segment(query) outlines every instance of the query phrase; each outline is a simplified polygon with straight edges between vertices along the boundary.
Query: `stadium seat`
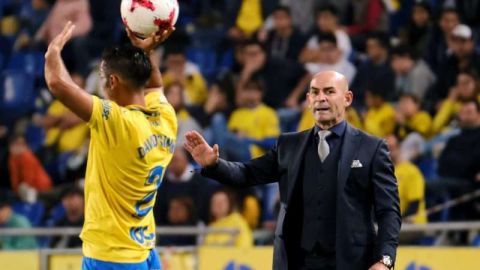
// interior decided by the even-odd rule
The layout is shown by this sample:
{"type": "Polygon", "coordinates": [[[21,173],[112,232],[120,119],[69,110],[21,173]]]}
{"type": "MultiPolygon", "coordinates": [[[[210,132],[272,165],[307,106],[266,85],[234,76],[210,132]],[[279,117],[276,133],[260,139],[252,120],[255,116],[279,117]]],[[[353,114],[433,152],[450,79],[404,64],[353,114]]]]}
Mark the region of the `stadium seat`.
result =
{"type": "Polygon", "coordinates": [[[187,58],[198,65],[201,72],[208,82],[210,82],[214,79],[217,72],[217,57],[216,52],[212,49],[206,48],[202,48],[192,47],[187,50],[187,58]]]}
{"type": "Polygon", "coordinates": [[[25,137],[28,144],[30,148],[33,152],[37,152],[42,146],[44,142],[45,134],[45,130],[41,127],[39,127],[33,124],[34,123],[29,123],[26,128],[25,133],[25,137]]]}
{"type": "Polygon", "coordinates": [[[48,216],[43,225],[46,227],[54,227],[56,223],[63,219],[64,218],[66,213],[62,203],[61,202],[57,204],[50,210],[50,211],[48,216]]]}
{"type": "Polygon", "coordinates": [[[14,203],[12,207],[14,212],[21,214],[28,218],[32,226],[32,227],[36,227],[40,225],[43,218],[45,212],[45,208],[43,204],[41,202],[37,202],[32,204],[20,201],[18,201],[14,203]]]}
{"type": "Polygon", "coordinates": [[[12,122],[30,112],[34,107],[35,96],[34,81],[33,77],[25,72],[13,70],[6,70],[0,75],[0,120],[7,124],[12,122]]]}
{"type": "Polygon", "coordinates": [[[7,69],[12,70],[20,70],[32,75],[36,78],[43,77],[44,69],[44,57],[43,53],[39,52],[17,52],[12,55],[7,65],[7,69]]]}
{"type": "Polygon", "coordinates": [[[15,41],[13,37],[0,35],[0,53],[3,57],[4,59],[4,63],[5,65],[12,51],[13,46],[15,41]]]}

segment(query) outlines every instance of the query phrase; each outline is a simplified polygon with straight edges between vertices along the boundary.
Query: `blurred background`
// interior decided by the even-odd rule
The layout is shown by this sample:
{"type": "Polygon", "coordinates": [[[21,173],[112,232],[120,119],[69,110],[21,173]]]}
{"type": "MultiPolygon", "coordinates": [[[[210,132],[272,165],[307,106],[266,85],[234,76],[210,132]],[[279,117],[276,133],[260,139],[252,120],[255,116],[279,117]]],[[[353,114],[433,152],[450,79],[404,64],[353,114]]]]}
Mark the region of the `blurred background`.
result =
{"type": "MultiPolygon", "coordinates": [[[[243,161],[260,156],[273,146],[280,133],[310,129],[315,121],[304,101],[311,76],[319,71],[334,70],[347,76],[354,95],[354,105],[348,109],[348,121],[354,126],[387,140],[398,180],[403,224],[397,269],[478,269],[480,219],[480,1],[472,0],[196,0],[179,0],[180,15],[174,34],[155,52],[164,77],[166,97],[176,110],[179,124],[177,147],[158,194],[154,211],[158,230],[158,247],[165,269],[271,269],[272,242],[279,202],[278,188],[275,184],[247,189],[230,189],[200,175],[198,167],[182,147],[185,132],[193,129],[202,133],[210,144],[220,144],[221,156],[230,160],[243,161]]],[[[76,83],[92,94],[103,96],[97,65],[104,47],[120,42],[128,42],[120,17],[120,0],[0,0],[0,259],[3,269],[80,269],[81,241],[78,237],[84,214],[83,186],[89,139],[88,127],[49,93],[43,79],[44,54],[47,45],[69,19],[77,26],[63,53],[63,58],[76,83]]]]}

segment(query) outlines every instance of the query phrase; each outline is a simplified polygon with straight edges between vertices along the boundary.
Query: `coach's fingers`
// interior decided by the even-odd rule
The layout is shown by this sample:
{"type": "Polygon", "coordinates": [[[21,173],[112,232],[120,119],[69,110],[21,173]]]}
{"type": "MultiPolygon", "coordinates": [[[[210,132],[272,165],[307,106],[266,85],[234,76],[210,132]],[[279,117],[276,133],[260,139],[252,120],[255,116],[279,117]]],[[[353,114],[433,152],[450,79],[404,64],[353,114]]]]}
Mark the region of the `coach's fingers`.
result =
{"type": "Polygon", "coordinates": [[[197,131],[193,130],[192,133],[194,139],[197,144],[204,144],[208,145],[208,144],[205,140],[202,135],[200,135],[197,131]]]}

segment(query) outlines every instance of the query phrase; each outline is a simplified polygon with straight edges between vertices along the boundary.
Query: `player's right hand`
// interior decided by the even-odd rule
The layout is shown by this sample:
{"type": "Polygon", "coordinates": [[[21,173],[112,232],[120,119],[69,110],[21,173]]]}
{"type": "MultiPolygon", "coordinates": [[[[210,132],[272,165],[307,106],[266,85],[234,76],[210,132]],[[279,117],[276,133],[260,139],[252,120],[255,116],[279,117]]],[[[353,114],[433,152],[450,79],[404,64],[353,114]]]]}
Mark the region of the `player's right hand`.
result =
{"type": "Polygon", "coordinates": [[[212,147],[208,144],[202,136],[196,131],[190,131],[185,134],[186,141],[184,145],[186,149],[192,156],[197,163],[203,167],[210,167],[216,165],[218,161],[219,157],[219,148],[217,144],[212,147]]]}
{"type": "Polygon", "coordinates": [[[141,38],[136,35],[127,27],[126,26],[127,35],[134,46],[139,48],[148,53],[155,49],[156,47],[167,39],[175,29],[172,25],[169,29],[165,30],[162,32],[153,33],[148,37],[144,39],[141,38]]]}

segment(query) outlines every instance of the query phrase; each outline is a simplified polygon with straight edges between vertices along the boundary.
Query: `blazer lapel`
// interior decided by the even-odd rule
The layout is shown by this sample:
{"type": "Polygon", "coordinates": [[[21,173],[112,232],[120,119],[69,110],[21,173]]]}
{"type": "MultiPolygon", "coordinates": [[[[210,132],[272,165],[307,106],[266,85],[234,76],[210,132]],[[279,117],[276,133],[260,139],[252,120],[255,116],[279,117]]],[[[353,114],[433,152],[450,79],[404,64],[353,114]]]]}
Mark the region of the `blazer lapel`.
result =
{"type": "Polygon", "coordinates": [[[314,128],[310,129],[310,130],[300,134],[300,137],[294,149],[291,149],[293,154],[291,159],[292,163],[291,167],[288,171],[288,185],[287,198],[287,202],[289,202],[298,177],[299,170],[303,160],[308,142],[310,136],[313,136],[314,128]]]}
{"type": "Polygon", "coordinates": [[[337,185],[338,191],[342,191],[347,179],[351,169],[351,165],[354,158],[354,154],[358,151],[360,144],[360,139],[359,132],[356,128],[352,128],[348,123],[346,128],[343,140],[343,144],[340,157],[338,169],[338,173],[337,175],[338,181],[337,185]]]}

